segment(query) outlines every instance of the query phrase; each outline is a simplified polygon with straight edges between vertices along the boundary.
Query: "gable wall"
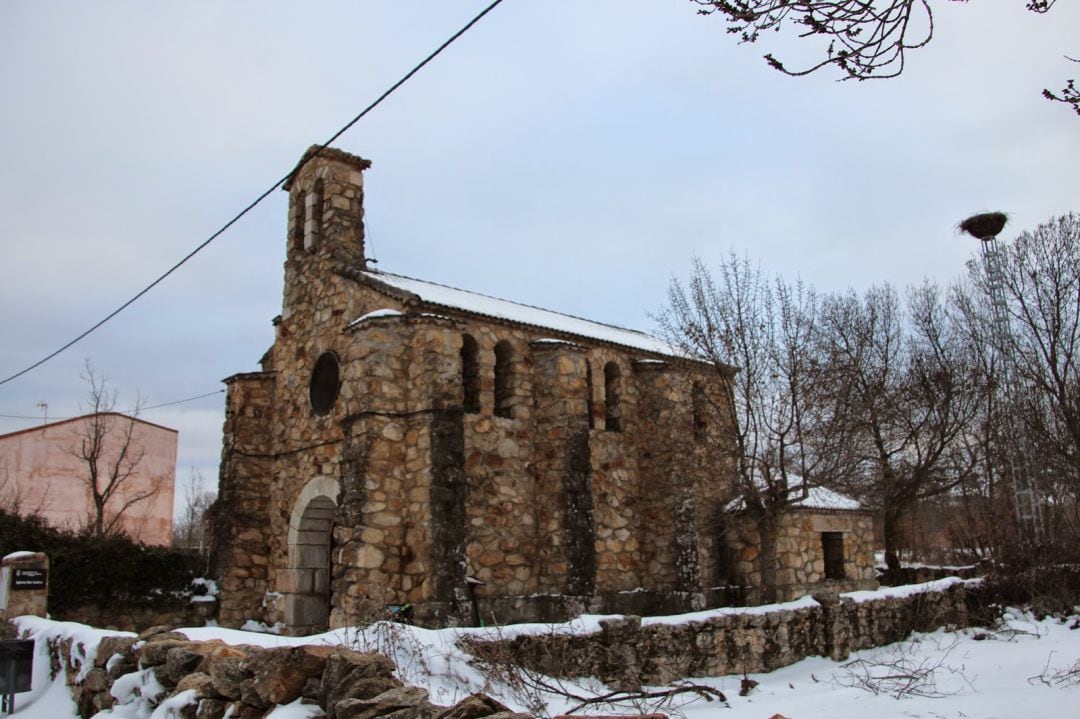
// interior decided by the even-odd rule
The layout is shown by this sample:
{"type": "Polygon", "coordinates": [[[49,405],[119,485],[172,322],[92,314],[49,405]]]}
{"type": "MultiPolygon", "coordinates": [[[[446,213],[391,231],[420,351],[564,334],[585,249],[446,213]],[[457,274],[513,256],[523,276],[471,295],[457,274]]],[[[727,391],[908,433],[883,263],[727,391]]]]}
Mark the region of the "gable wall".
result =
{"type": "Polygon", "coordinates": [[[0,497],[10,510],[38,514],[54,527],[77,530],[87,525],[94,513],[87,461],[77,456],[83,440],[99,432],[103,432],[103,445],[98,461],[99,487],[103,488],[109,470],[118,460],[130,422],[131,434],[127,457],[141,457],[128,477],[119,484],[115,494],[106,506],[105,521],[109,522],[126,502],[143,494],[151,493],[147,499],[135,502],[120,515],[119,526],[130,537],[151,545],[168,545],[171,541],[177,442],[177,431],[112,412],[95,416],[89,415],[0,436],[0,497]]]}

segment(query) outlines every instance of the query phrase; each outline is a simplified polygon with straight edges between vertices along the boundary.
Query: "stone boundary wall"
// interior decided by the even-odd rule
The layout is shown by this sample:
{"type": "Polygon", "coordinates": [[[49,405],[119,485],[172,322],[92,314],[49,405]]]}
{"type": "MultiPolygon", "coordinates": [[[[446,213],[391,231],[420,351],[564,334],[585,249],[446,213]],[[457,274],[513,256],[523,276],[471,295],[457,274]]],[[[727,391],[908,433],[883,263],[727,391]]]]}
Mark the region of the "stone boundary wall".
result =
{"type": "MultiPolygon", "coordinates": [[[[635,689],[644,684],[665,684],[684,677],[767,672],[817,654],[841,661],[852,651],[900,641],[915,631],[931,631],[943,626],[967,627],[966,583],[953,579],[894,590],[806,598],[784,605],[703,612],[696,616],[645,619],[630,616],[601,620],[601,631],[589,634],[560,634],[557,625],[545,634],[527,634],[495,641],[459,640],[483,663],[513,662],[555,676],[596,676],[614,689],[635,689]]],[[[154,707],[168,706],[169,715],[193,719],[262,719],[277,706],[297,701],[319,705],[330,719],[528,719],[484,695],[475,694],[448,708],[430,704],[426,690],[403,685],[394,675],[395,665],[381,654],[356,652],[339,646],[309,645],[266,648],[227,644],[221,640],[193,641],[167,627],[154,627],[138,635],[105,636],[94,648],[70,638],[50,640],[53,675],[63,670],[82,718],[122,704],[141,703],[147,716],[154,707]]]]}
{"type": "Polygon", "coordinates": [[[943,580],[896,591],[858,592],[847,595],[825,594],[770,607],[709,611],[701,620],[673,617],[669,620],[627,616],[601,621],[601,631],[589,634],[564,634],[554,627],[550,633],[521,635],[497,641],[465,640],[467,650],[482,660],[495,663],[509,661],[549,675],[568,677],[595,676],[614,688],[632,688],[647,684],[667,684],[678,678],[768,672],[811,656],[823,656],[838,660],[846,659],[850,652],[900,641],[916,631],[931,631],[944,626],[968,627],[965,584],[960,580],[943,580]]]}
{"type": "Polygon", "coordinates": [[[394,675],[394,662],[380,654],[358,652],[333,645],[309,645],[266,648],[244,645],[229,645],[219,640],[193,641],[162,626],[137,635],[106,636],[95,649],[68,638],[49,643],[53,674],[63,671],[81,717],[88,719],[99,712],[126,705],[144,715],[160,715],[189,719],[261,719],[278,706],[298,701],[319,706],[329,719],[528,719],[487,696],[475,693],[449,708],[432,704],[425,689],[405,686],[394,675]]]}
{"type": "Polygon", "coordinates": [[[160,601],[152,605],[127,605],[118,603],[106,605],[95,604],[82,606],[53,614],[52,618],[62,621],[72,621],[103,629],[132,632],[139,632],[156,626],[183,627],[204,626],[208,620],[215,616],[217,609],[216,601],[202,601],[194,602],[189,598],[160,601]]]}

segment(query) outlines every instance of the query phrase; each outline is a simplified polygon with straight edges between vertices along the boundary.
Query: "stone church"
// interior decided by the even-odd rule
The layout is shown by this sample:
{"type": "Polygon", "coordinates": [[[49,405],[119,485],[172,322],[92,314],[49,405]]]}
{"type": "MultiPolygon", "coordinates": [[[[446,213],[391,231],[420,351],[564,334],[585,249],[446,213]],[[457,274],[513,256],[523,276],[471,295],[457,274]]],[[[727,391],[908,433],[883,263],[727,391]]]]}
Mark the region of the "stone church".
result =
{"type": "MultiPolygon", "coordinates": [[[[725,371],[680,357],[671,347],[649,335],[374,269],[364,257],[363,174],[370,162],[338,150],[312,148],[288,183],[289,217],[282,312],[260,370],[229,377],[219,498],[212,517],[215,570],[220,578],[220,622],[234,627],[253,617],[297,635],[386,617],[387,611],[406,611],[421,625],[552,621],[587,612],[673,613],[724,604],[739,565],[752,569],[752,555],[729,546],[720,518],[732,495],[722,431],[703,409],[726,401],[725,371]]],[[[855,580],[865,575],[864,546],[850,541],[840,560],[855,580]]],[[[862,513],[833,518],[841,532],[864,526],[862,513]]]]}

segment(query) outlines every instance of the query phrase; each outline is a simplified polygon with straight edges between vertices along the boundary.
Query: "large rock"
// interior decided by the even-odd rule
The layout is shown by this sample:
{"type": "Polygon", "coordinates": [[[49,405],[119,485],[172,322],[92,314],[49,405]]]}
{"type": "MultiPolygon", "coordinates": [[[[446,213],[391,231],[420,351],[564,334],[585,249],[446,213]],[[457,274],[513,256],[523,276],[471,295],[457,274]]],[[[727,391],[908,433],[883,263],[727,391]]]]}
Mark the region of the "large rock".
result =
{"type": "Polygon", "coordinates": [[[197,699],[212,698],[218,698],[214,689],[211,678],[206,674],[197,672],[188,674],[180,679],[176,686],[175,692],[179,693],[189,689],[195,689],[197,699]]]}
{"type": "Polygon", "coordinates": [[[196,671],[204,659],[204,654],[210,650],[208,646],[179,646],[167,652],[165,664],[165,672],[171,685],[176,685],[186,676],[196,671]]]}
{"type": "Polygon", "coordinates": [[[338,703],[347,699],[371,699],[384,692],[403,686],[393,675],[395,668],[393,662],[385,656],[375,653],[361,653],[338,647],[327,659],[322,679],[322,684],[319,694],[319,703],[330,719],[337,719],[335,711],[338,703]]]}
{"type": "Polygon", "coordinates": [[[205,658],[202,670],[210,676],[215,692],[226,699],[235,700],[240,699],[244,682],[252,676],[252,672],[247,669],[246,664],[248,652],[238,647],[224,647],[216,649],[205,658]]]}
{"type": "Polygon", "coordinates": [[[510,711],[509,708],[485,694],[477,693],[469,696],[450,707],[443,710],[436,715],[435,719],[476,719],[510,711]]]}
{"type": "Polygon", "coordinates": [[[82,687],[91,692],[101,692],[107,690],[111,684],[107,674],[104,669],[95,667],[87,673],[83,680],[82,687]]]}
{"type": "Polygon", "coordinates": [[[135,637],[115,636],[105,636],[99,643],[94,662],[96,667],[107,668],[110,661],[114,656],[118,655],[122,658],[117,661],[132,662],[132,645],[137,641],[135,637]]]}
{"type": "Polygon", "coordinates": [[[156,625],[143,630],[137,637],[138,641],[147,642],[153,642],[171,639],[187,641],[188,637],[182,633],[174,631],[172,627],[168,625],[156,625]]]}
{"type": "Polygon", "coordinates": [[[165,638],[159,639],[155,638],[154,641],[148,641],[136,650],[136,656],[142,668],[161,666],[165,664],[171,650],[182,647],[189,649],[193,647],[194,643],[185,639],[165,638]]]}
{"type": "Polygon", "coordinates": [[[213,699],[202,699],[199,703],[196,715],[196,719],[222,719],[225,715],[226,710],[230,708],[231,703],[225,700],[213,699]]]}
{"type": "Polygon", "coordinates": [[[137,663],[133,647],[137,641],[135,637],[113,636],[107,636],[102,639],[98,646],[94,661],[95,667],[102,668],[106,671],[110,679],[114,680],[120,676],[137,670],[137,663]]]}
{"type": "Polygon", "coordinates": [[[437,710],[428,700],[428,691],[415,687],[399,687],[382,693],[370,699],[350,698],[338,702],[335,707],[334,719],[428,719],[432,719],[437,710]]]}
{"type": "Polygon", "coordinates": [[[256,706],[269,706],[289,703],[300,697],[306,683],[310,677],[322,676],[329,656],[337,650],[333,647],[327,646],[305,645],[296,647],[283,647],[268,649],[253,655],[246,661],[246,669],[252,673],[252,678],[248,680],[259,701],[248,701],[249,697],[242,691],[242,699],[256,706]]]}

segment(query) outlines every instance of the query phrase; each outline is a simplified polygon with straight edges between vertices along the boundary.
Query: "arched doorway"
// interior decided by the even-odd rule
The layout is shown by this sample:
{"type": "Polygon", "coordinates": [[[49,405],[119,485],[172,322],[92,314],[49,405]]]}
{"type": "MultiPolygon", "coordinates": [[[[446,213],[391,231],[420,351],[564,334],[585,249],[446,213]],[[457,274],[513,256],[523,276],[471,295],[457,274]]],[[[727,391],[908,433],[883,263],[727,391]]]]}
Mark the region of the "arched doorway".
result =
{"type": "Polygon", "coordinates": [[[332,532],[336,509],[337,484],[333,479],[319,478],[306,485],[294,506],[289,527],[287,580],[283,586],[285,602],[285,623],[290,634],[303,635],[326,631],[329,624],[332,532]]]}

